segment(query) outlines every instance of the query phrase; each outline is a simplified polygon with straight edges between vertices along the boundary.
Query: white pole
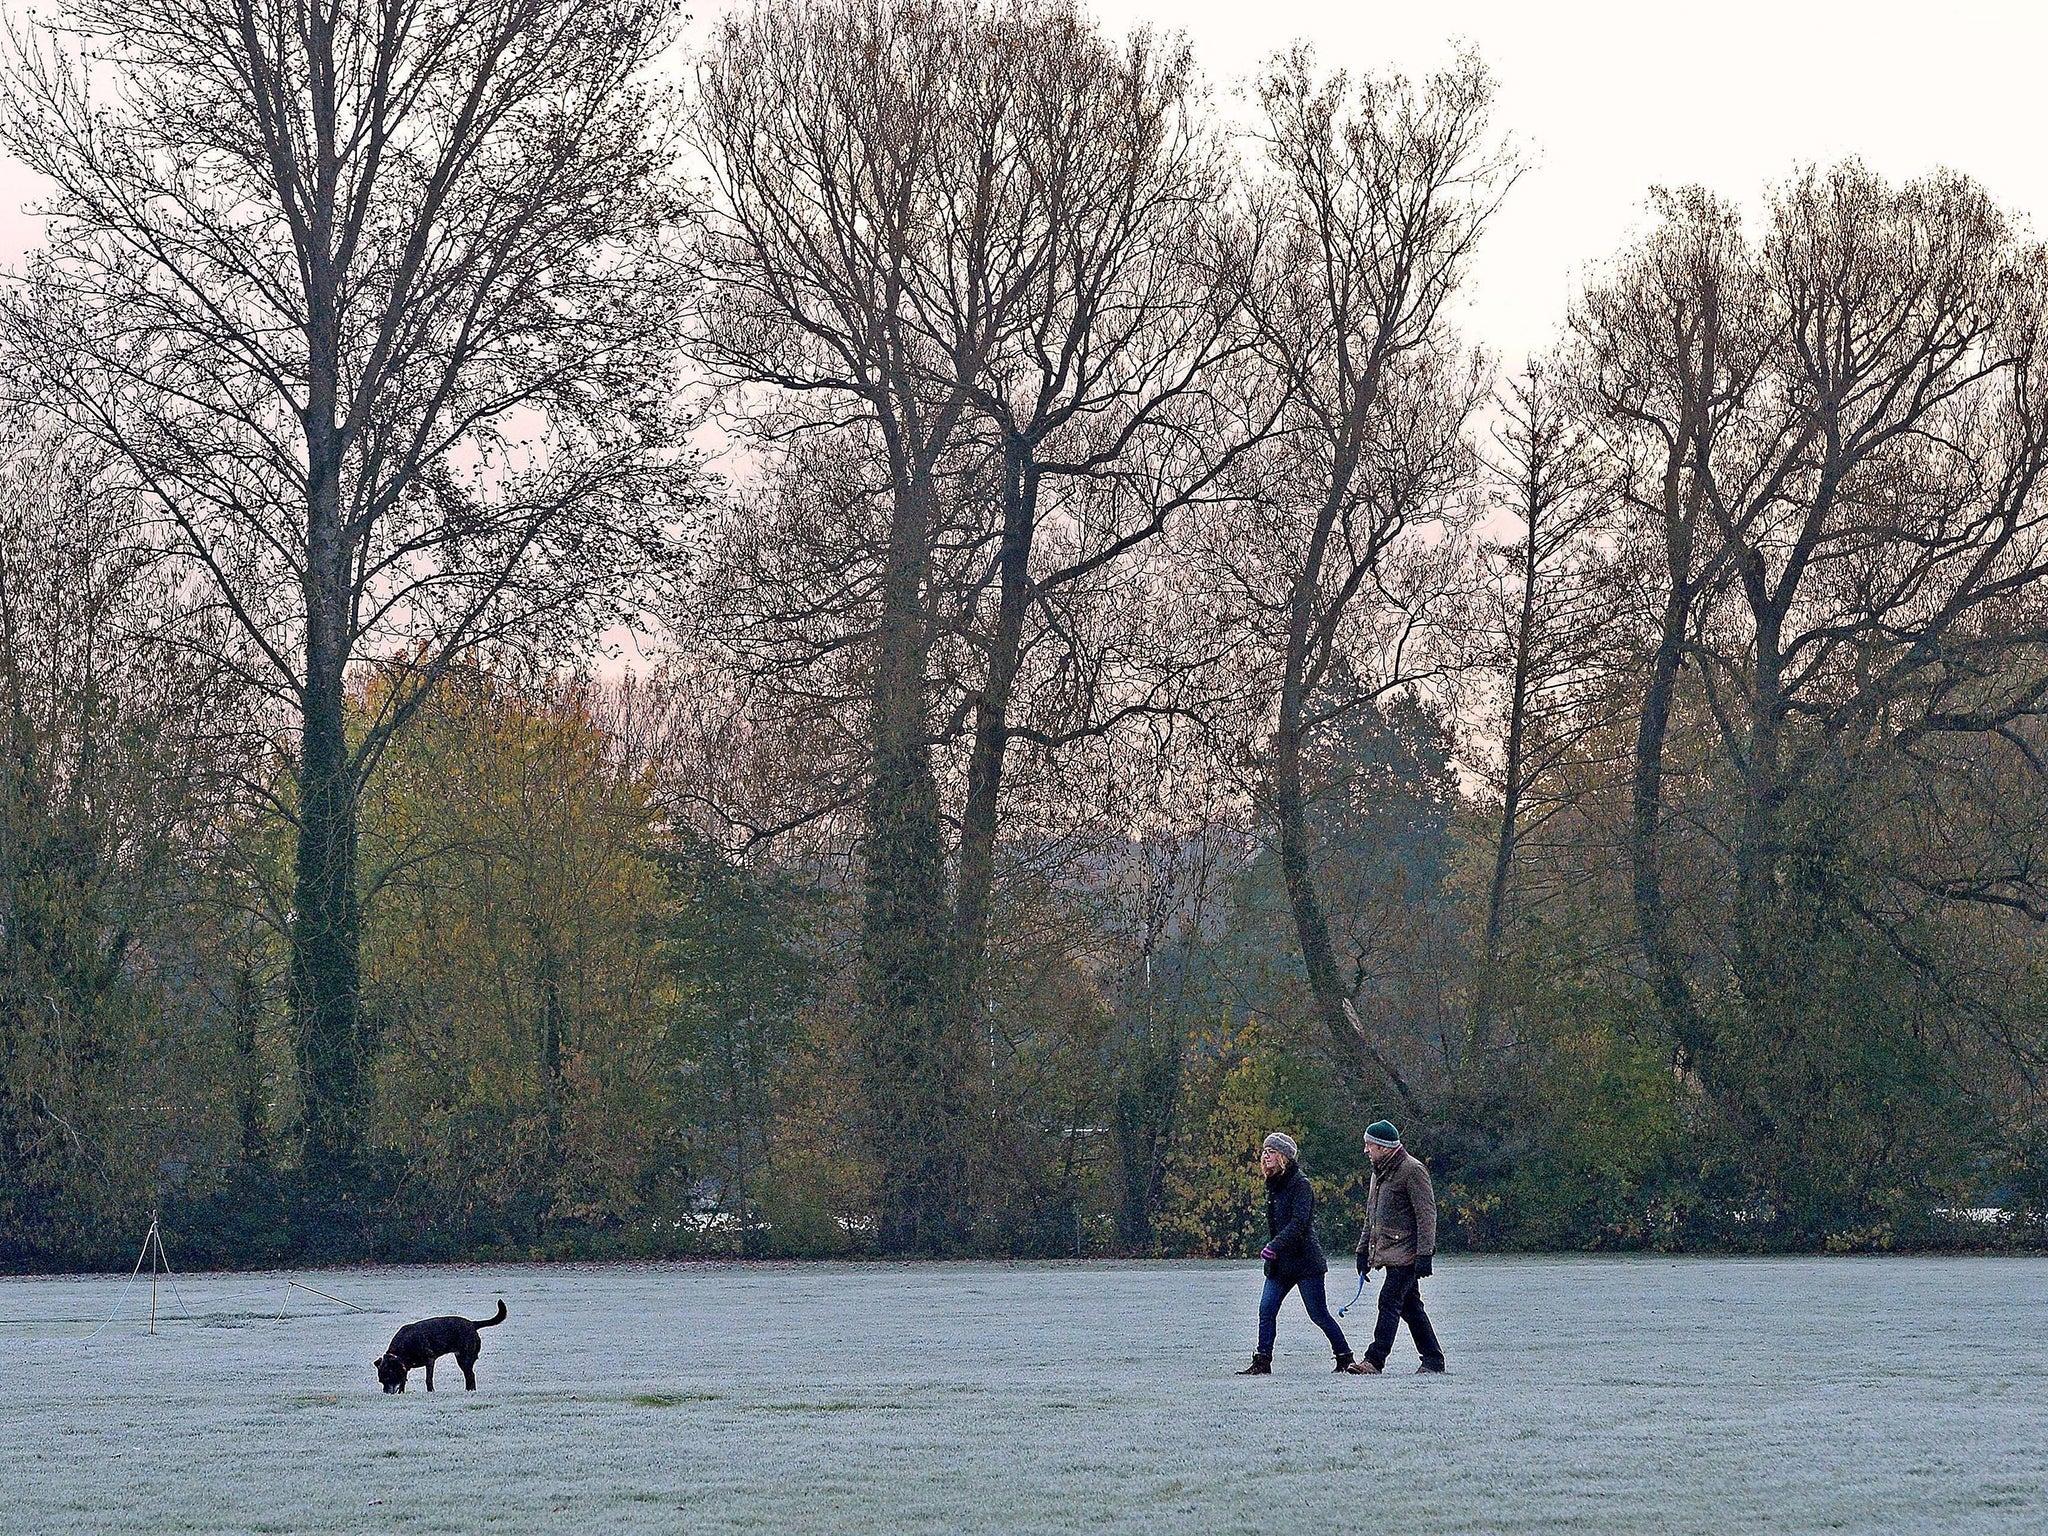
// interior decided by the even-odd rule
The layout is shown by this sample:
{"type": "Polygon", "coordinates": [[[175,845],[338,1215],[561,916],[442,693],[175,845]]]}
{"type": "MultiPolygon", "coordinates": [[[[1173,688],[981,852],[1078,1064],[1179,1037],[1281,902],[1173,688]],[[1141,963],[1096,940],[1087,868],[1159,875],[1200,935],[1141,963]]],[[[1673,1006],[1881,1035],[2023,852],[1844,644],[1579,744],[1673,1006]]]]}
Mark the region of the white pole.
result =
{"type": "Polygon", "coordinates": [[[156,1318],[158,1277],[163,1258],[161,1241],[157,1221],[157,1214],[153,1209],[151,1226],[146,1238],[145,1249],[154,1244],[154,1259],[152,1263],[152,1282],[149,1332],[153,1337],[156,1318]]]}

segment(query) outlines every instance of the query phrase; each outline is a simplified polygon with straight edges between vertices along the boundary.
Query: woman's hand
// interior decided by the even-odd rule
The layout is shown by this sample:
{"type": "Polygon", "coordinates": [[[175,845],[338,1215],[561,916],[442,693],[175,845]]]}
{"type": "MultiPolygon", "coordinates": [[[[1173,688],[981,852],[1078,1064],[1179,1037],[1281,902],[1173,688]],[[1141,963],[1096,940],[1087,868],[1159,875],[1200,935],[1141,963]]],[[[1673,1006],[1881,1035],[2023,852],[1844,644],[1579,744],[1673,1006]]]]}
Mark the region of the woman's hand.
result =
{"type": "Polygon", "coordinates": [[[1262,1249],[1261,1258],[1269,1262],[1274,1261],[1277,1257],[1276,1251],[1270,1245],[1262,1249]]]}

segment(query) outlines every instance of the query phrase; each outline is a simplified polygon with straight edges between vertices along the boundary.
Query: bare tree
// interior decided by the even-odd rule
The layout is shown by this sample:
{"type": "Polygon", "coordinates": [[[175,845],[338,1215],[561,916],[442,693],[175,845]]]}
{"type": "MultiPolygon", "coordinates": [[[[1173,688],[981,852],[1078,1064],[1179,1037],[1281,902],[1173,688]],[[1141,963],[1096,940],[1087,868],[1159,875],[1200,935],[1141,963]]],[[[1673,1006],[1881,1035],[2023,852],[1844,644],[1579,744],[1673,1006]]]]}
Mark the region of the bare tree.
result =
{"type": "Polygon", "coordinates": [[[364,1149],[367,1050],[358,998],[357,798],[379,755],[453,656],[496,639],[535,643],[583,624],[658,554],[671,446],[668,330],[674,309],[661,248],[676,209],[665,179],[662,98],[637,82],[670,33],[668,0],[482,0],[429,10],[399,0],[77,0],[55,25],[12,42],[0,140],[56,187],[48,246],[7,312],[33,370],[22,380],[115,450],[172,549],[204,580],[258,655],[258,679],[295,717],[297,861],[290,931],[309,1168],[347,1168],[364,1149]],[[399,677],[373,718],[351,723],[345,696],[351,663],[367,657],[399,677]]]}
{"type": "Polygon", "coordinates": [[[2047,313],[2039,250],[2017,250],[1988,196],[1964,178],[1942,175],[1895,189],[1855,163],[1804,175],[1779,194],[1761,255],[1776,334],[1771,395],[1751,409],[1773,425],[1769,450],[1743,480],[1716,473],[1706,505],[1729,552],[1728,599],[1700,636],[1701,685],[1743,790],[1734,861],[1740,925],[1736,960],[1752,1004],[1766,1003],[1774,959],[1765,925],[1782,889],[1786,806],[1844,743],[1889,717],[1909,741],[1951,731],[1995,733],[2039,712],[2048,696],[2048,672],[2030,653],[2048,615],[2036,591],[2048,571],[2048,507],[2040,494],[2048,437],[2039,370],[2047,313]]]}
{"type": "MultiPolygon", "coordinates": [[[[1918,750],[1954,733],[2003,744],[2022,762],[2048,685],[2037,659],[2048,551],[2040,486],[2045,424],[2038,379],[2044,308],[2040,252],[2018,244],[1979,189],[1948,174],[1895,189],[1855,164],[1803,175],[1777,193],[1762,244],[1745,242],[1733,211],[1696,192],[1665,199],[1664,222],[1587,303],[1578,321],[1587,408],[1664,577],[1639,719],[1631,839],[1637,925],[1674,1040],[1698,1064],[1712,1042],[1663,890],[1664,742],[1683,670],[1696,679],[1698,711],[1735,792],[1729,811],[1703,806],[1727,848],[1727,934],[1709,933],[1704,948],[1723,955],[1745,1008],[1799,1028],[1781,993],[1804,963],[1777,930],[1807,865],[1847,849],[1841,822],[1859,783],[1903,789],[1899,771],[1918,750]]],[[[2021,898],[2017,885],[1941,891],[1960,900],[2021,898]]]]}
{"type": "Polygon", "coordinates": [[[1016,738],[1047,752],[1104,730],[1146,701],[1106,684],[1080,615],[1185,505],[1208,492],[1255,428],[1218,376],[1237,351],[1223,160],[1185,52],[1140,35],[1117,47],[1066,4],[763,6],[728,25],[705,68],[699,145],[713,185],[709,302],[698,347],[739,396],[779,458],[768,486],[725,531],[738,591],[756,597],[744,649],[783,682],[791,707],[835,736],[852,710],[864,711],[865,734],[821,780],[817,811],[835,815],[859,800],[868,1086],[891,1246],[953,1246],[968,1229],[973,1176],[960,1154],[980,1134],[977,1000],[995,880],[1006,762],[1016,738]],[[934,754],[963,739],[957,844],[947,837],[948,787],[934,754]],[[954,1125],[949,1145],[905,1129],[954,1125]]]}
{"type": "Polygon", "coordinates": [[[1250,302],[1258,352],[1284,402],[1280,431],[1248,480],[1240,542],[1251,611],[1276,644],[1279,678],[1267,772],[1284,876],[1311,995],[1325,1030],[1362,1093],[1375,1078],[1410,1094],[1399,1067],[1375,1042],[1354,1001],[1365,981],[1363,960],[1344,976],[1315,878],[1306,769],[1318,733],[1399,683],[1414,659],[1411,641],[1443,573],[1414,535],[1467,479],[1471,461],[1461,433],[1481,391],[1477,368],[1460,359],[1445,317],[1479,235],[1515,173],[1510,154],[1488,137],[1494,82],[1471,55],[1417,89],[1400,77],[1319,77],[1306,47],[1274,61],[1260,80],[1267,172],[1252,193],[1253,220],[1263,243],[1250,302]]]}
{"type": "MultiPolygon", "coordinates": [[[[1016,209],[1013,227],[1037,284],[990,358],[974,400],[997,470],[999,516],[991,558],[964,597],[963,630],[978,671],[965,690],[971,721],[953,912],[953,987],[963,1018],[975,1012],[988,937],[1005,763],[1013,737],[1049,754],[1164,705],[1172,680],[1104,667],[1105,637],[1087,614],[1145,600],[1125,585],[1172,521],[1190,507],[1221,496],[1231,466],[1271,428],[1247,379],[1248,348],[1238,309],[1240,238],[1228,215],[1229,172],[1185,47],[1161,48],[1142,31],[1118,49],[1073,12],[1048,15],[1020,43],[1028,63],[1010,132],[1032,201],[1016,209]],[[1019,728],[1012,708],[1023,691],[1033,718],[1019,728]]],[[[1168,661],[1165,673],[1183,672],[1195,656],[1168,661]]]]}
{"type": "Polygon", "coordinates": [[[944,484],[981,368],[1032,280],[1003,244],[1002,208],[1022,167],[995,157],[979,93],[1003,88],[1016,61],[982,11],[887,4],[820,6],[767,0],[725,24],[703,66],[694,140],[710,179],[707,307],[696,350],[719,377],[736,386],[766,386],[771,435],[830,425],[851,412],[884,466],[865,705],[869,749],[863,799],[863,1005],[872,1136],[885,1146],[884,1239],[891,1247],[945,1247],[961,1242],[970,1195],[961,1140],[928,1129],[964,1122],[977,1079],[949,1003],[943,831],[930,720],[931,578],[937,544],[958,521],[944,484]]]}
{"type": "Polygon", "coordinates": [[[1632,545],[1650,618],[1650,654],[1637,712],[1627,839],[1635,923],[1666,1025],[1682,1048],[1696,1057],[1705,1050],[1705,1032],[1685,977],[1685,960],[1671,931],[1662,864],[1662,832],[1666,808],[1665,755],[1679,675],[1690,643],[1699,599],[1722,569],[1722,554],[1707,535],[1708,465],[1735,431],[1731,421],[1762,366],[1769,337],[1758,332],[1758,309],[1750,296],[1755,284],[1736,211],[1700,192],[1656,195],[1665,222],[1620,267],[1611,282],[1593,289],[1572,321],[1577,340],[1574,391],[1605,452],[1605,471],[1639,532],[1632,545]]]}
{"type": "Polygon", "coordinates": [[[1502,392],[1490,459],[1495,505],[1521,525],[1515,536],[1481,549],[1495,579],[1483,598],[1489,666],[1503,678],[1498,717],[1487,724],[1498,734],[1500,803],[1483,929],[1483,952],[1474,985],[1474,1050],[1483,1055],[1492,1045],[1506,930],[1518,850],[1569,804],[1569,793],[1550,793],[1547,786],[1605,717],[1590,704],[1604,643],[1613,640],[1603,556],[1595,543],[1606,505],[1594,481],[1582,425],[1569,414],[1544,366],[1532,362],[1502,392]]]}

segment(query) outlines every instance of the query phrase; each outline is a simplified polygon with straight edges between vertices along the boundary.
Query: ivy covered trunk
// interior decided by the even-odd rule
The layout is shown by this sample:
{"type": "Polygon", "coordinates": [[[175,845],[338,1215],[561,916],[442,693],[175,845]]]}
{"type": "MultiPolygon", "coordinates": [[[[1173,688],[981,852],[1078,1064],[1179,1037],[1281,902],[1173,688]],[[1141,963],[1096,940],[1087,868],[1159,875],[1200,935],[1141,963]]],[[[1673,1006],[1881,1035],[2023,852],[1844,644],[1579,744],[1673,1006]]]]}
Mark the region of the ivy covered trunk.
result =
{"type": "Polygon", "coordinates": [[[346,719],[346,669],[351,647],[351,550],[344,531],[341,504],[343,436],[333,425],[338,407],[330,352],[326,370],[317,368],[323,349],[315,346],[316,372],[326,371],[327,383],[316,384],[306,413],[309,467],[306,569],[303,577],[306,624],[294,903],[291,926],[291,996],[301,1082],[305,1169],[316,1178],[332,1176],[345,1186],[361,1167],[367,1146],[369,1071],[360,1002],[361,913],[358,886],[358,782],[346,719]]]}
{"type": "Polygon", "coordinates": [[[950,931],[941,812],[925,720],[928,633],[922,606],[931,487],[927,476],[913,476],[897,503],[871,693],[872,767],[865,808],[860,1033],[869,1150],[877,1162],[880,1242],[888,1252],[954,1252],[967,1242],[972,1204],[967,1105],[973,1081],[971,1047],[952,1010],[950,931]]]}

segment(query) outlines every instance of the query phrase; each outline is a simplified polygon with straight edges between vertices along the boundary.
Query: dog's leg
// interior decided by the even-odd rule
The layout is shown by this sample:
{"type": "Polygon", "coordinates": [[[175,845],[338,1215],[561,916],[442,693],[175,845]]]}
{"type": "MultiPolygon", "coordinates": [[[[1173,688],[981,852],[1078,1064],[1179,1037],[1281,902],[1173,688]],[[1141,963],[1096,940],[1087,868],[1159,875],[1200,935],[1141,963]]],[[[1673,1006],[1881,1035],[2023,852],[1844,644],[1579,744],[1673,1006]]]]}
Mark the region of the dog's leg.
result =
{"type": "Polygon", "coordinates": [[[434,1361],[431,1357],[426,1364],[425,1371],[425,1389],[431,1393],[434,1389],[433,1381],[434,1367],[434,1361]]]}
{"type": "Polygon", "coordinates": [[[473,1368],[475,1357],[458,1355],[457,1359],[463,1373],[466,1391],[475,1391],[477,1386],[473,1368]]]}

